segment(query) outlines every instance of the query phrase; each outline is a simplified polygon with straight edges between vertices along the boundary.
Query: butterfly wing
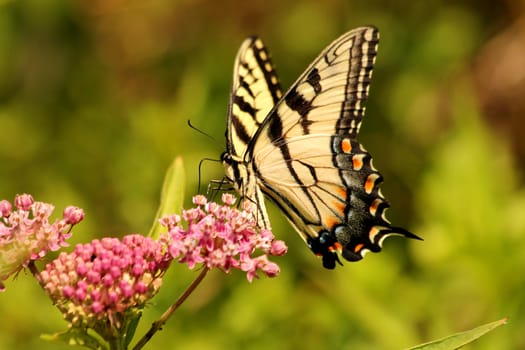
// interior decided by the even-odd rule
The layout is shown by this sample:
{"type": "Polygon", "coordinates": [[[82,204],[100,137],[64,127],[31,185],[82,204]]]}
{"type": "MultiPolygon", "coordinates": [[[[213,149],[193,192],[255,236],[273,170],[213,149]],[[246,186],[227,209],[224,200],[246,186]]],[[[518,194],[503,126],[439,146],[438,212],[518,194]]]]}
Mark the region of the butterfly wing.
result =
{"type": "Polygon", "coordinates": [[[379,252],[385,237],[395,234],[413,238],[419,237],[401,228],[392,227],[385,217],[385,210],[389,205],[378,188],[383,176],[372,166],[372,158],[356,139],[365,109],[362,102],[366,101],[379,38],[379,31],[373,27],[362,27],[351,31],[338,38],[323,51],[272,110],[249,143],[245,157],[249,162],[248,173],[252,172],[259,188],[278,205],[312,250],[323,257],[323,266],[333,269],[338,258],[338,250],[346,260],[353,261],[360,260],[368,251],[379,252]]]}
{"type": "Polygon", "coordinates": [[[229,101],[226,135],[226,151],[222,157],[226,170],[226,175],[240,194],[242,199],[254,206],[261,227],[270,227],[263,196],[260,189],[256,184],[256,180],[246,166],[247,162],[245,158],[249,144],[271,110],[282,96],[282,92],[271,58],[262,41],[256,37],[252,37],[245,40],[241,46],[235,60],[232,86],[229,101]]]}
{"type": "Polygon", "coordinates": [[[234,72],[229,104],[226,134],[227,146],[227,152],[234,157],[244,158],[247,148],[254,135],[277,102],[282,96],[282,92],[271,58],[262,41],[256,37],[252,37],[245,40],[239,50],[234,65],[234,72]]]}

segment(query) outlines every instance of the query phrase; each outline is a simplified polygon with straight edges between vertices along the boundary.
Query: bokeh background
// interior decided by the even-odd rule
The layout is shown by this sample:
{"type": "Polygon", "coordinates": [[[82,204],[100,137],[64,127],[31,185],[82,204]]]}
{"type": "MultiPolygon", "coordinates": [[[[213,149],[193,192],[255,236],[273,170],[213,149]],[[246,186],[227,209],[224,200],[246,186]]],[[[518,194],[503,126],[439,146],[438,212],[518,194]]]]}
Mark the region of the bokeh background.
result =
{"type": "MultiPolygon", "coordinates": [[[[234,55],[244,37],[258,33],[270,48],[284,88],[288,87],[310,62],[332,40],[349,29],[366,24],[376,24],[382,33],[377,62],[360,139],[385,177],[383,192],[391,200],[390,219],[425,238],[424,242],[389,238],[382,253],[368,255],[363,261],[327,272],[276,210],[270,208],[275,235],[289,243],[289,254],[277,260],[283,270],[278,279],[260,279],[249,285],[242,273],[212,273],[146,348],[160,349],[398,349],[468,329],[507,316],[510,322],[472,345],[468,349],[524,349],[525,345],[525,194],[523,185],[525,150],[525,2],[518,0],[491,1],[465,0],[455,1],[313,0],[291,1],[118,0],[17,0],[0,2],[0,197],[12,200],[16,193],[32,193],[36,199],[54,203],[59,213],[69,203],[85,208],[86,216],[70,243],[86,242],[96,237],[148,232],[157,206],[164,173],[174,156],[183,156],[187,175],[187,200],[198,191],[198,162],[204,158],[218,158],[224,147],[225,120],[234,55]],[[187,127],[187,119],[214,139],[208,138],[187,127]]],[[[38,335],[63,330],[66,325],[29,273],[21,273],[0,296],[0,349],[67,349],[64,345],[44,342],[38,335]]],[[[181,265],[172,268],[162,290],[146,310],[139,335],[150,325],[189,283],[195,274],[181,265]]],[[[223,177],[222,165],[206,161],[201,169],[202,184],[223,177]]]]}

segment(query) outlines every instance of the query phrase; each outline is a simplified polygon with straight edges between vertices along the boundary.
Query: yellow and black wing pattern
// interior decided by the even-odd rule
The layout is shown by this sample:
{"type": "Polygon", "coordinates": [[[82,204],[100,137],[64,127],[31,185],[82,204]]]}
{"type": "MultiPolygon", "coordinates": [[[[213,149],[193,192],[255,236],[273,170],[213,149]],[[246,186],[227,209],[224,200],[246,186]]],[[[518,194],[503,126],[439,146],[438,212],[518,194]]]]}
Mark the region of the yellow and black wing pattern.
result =
{"type": "Polygon", "coordinates": [[[226,169],[226,175],[240,194],[242,199],[256,206],[261,227],[270,227],[263,199],[263,193],[277,204],[314,253],[322,257],[323,267],[334,269],[340,253],[348,261],[358,261],[367,253],[380,251],[384,239],[392,234],[419,239],[416,235],[402,228],[391,226],[384,214],[389,205],[378,187],[383,177],[373,166],[371,156],[356,139],[363,116],[379,39],[379,31],[374,27],[368,26],[349,31],[330,44],[313,62],[286,93],[282,94],[272,62],[260,39],[252,38],[246,40],[239,51],[235,63],[226,134],[227,148],[221,157],[226,169]]]}

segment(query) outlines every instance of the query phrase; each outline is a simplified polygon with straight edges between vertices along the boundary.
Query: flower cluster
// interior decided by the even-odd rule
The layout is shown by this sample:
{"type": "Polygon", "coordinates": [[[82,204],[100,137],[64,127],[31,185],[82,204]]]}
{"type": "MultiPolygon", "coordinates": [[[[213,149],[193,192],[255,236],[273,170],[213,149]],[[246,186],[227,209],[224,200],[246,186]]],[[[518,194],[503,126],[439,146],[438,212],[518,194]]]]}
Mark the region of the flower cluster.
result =
{"type": "Polygon", "coordinates": [[[113,238],[96,239],[89,243],[76,245],[72,253],[62,252],[39,273],[31,262],[65,245],[72,226],[81,221],[84,215],[81,209],[74,207],[64,209],[63,218],[50,224],[48,220],[54,208],[51,204],[34,201],[30,195],[19,195],[14,200],[15,211],[9,202],[0,200],[0,282],[19,269],[29,265],[39,282],[72,327],[91,328],[105,339],[126,331],[150,299],[159,291],[163,276],[174,259],[193,268],[200,263],[208,269],[219,268],[226,272],[236,268],[245,272],[249,281],[257,278],[260,271],[271,278],[279,273],[279,267],[267,257],[286,254],[287,248],[284,242],[275,239],[269,230],[259,228],[253,212],[253,206],[247,206],[243,212],[232,207],[236,198],[226,193],[222,198],[223,204],[208,202],[204,196],[194,196],[195,208],[183,211],[182,216],[176,215],[165,216],[159,222],[169,230],[157,240],[137,234],[125,236],[121,239],[113,238]]]}
{"type": "Polygon", "coordinates": [[[72,253],[61,253],[57,259],[46,265],[45,269],[39,274],[39,281],[70,323],[77,326],[92,326],[108,321],[112,325],[119,328],[122,321],[130,310],[143,308],[146,302],[158,292],[162,282],[162,277],[169,266],[172,259],[163,243],[141,235],[135,234],[125,236],[120,240],[116,238],[105,238],[86,244],[78,244],[72,253]]]}
{"type": "Polygon", "coordinates": [[[251,207],[246,206],[244,212],[231,207],[235,201],[235,197],[230,194],[223,194],[222,199],[224,205],[210,202],[203,196],[195,196],[192,201],[198,207],[183,211],[182,218],[177,215],[164,216],[160,221],[161,225],[168,227],[169,250],[173,257],[182,263],[187,263],[190,268],[201,263],[208,268],[219,268],[228,273],[232,268],[241,270],[247,273],[247,277],[250,282],[257,277],[258,269],[271,278],[275,276],[280,272],[278,265],[268,259],[268,255],[277,256],[285,254],[287,250],[285,243],[279,240],[275,240],[271,231],[259,228],[251,207]],[[182,221],[186,222],[186,228],[182,226],[182,221]]]}
{"type": "Polygon", "coordinates": [[[32,261],[42,258],[50,251],[55,251],[67,245],[66,241],[71,235],[71,228],[82,220],[84,216],[82,209],[71,206],[64,209],[63,218],[52,223],[48,220],[54,209],[53,205],[33,200],[32,195],[22,194],[15,197],[14,204],[16,209],[14,211],[10,202],[6,200],[0,201],[0,290],[4,289],[2,282],[25,267],[32,261]]]}

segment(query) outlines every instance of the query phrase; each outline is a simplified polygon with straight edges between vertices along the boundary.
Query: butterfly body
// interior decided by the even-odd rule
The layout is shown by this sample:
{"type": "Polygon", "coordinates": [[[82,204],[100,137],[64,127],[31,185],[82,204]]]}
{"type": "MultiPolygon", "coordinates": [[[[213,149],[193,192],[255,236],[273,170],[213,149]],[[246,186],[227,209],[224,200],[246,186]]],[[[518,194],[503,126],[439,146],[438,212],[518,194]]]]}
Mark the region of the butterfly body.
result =
{"type": "Polygon", "coordinates": [[[324,267],[332,269],[339,260],[338,252],[348,261],[359,261],[368,251],[379,252],[384,238],[396,234],[412,238],[419,237],[401,228],[391,226],[384,214],[389,205],[377,187],[383,178],[372,164],[372,158],[356,139],[364,112],[363,102],[367,99],[371,75],[376,53],[379,34],[375,27],[363,27],[352,30],[338,38],[321,53],[284,95],[281,90],[270,56],[259,38],[246,39],[236,57],[226,133],[227,147],[221,158],[225,166],[227,177],[244,200],[254,205],[260,227],[269,228],[269,221],[264,202],[263,194],[277,204],[300,235],[315,254],[322,256],[324,267]]]}

